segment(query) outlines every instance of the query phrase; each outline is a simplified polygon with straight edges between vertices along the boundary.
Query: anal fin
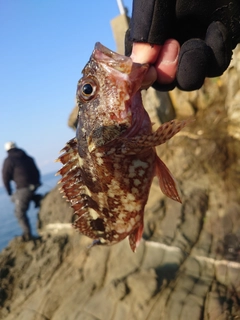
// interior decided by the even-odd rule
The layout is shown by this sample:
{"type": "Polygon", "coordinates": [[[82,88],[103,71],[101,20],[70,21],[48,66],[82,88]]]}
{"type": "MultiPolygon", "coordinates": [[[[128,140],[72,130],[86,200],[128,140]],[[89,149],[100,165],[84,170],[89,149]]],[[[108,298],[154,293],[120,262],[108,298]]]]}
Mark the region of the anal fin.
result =
{"type": "Polygon", "coordinates": [[[176,183],[174,178],[169,170],[163,162],[157,155],[156,157],[156,174],[158,178],[160,187],[163,193],[168,197],[172,199],[181,203],[181,199],[177,190],[177,188],[176,183]]]}

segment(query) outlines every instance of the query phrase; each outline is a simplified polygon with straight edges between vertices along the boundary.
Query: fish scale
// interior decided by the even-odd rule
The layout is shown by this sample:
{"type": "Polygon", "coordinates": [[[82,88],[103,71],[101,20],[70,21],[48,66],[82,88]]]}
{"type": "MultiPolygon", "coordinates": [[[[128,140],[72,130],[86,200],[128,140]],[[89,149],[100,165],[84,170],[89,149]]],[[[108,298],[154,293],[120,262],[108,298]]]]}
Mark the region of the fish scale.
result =
{"type": "Polygon", "coordinates": [[[92,245],[101,244],[115,244],[128,237],[131,250],[135,251],[141,240],[144,226],[143,224],[144,208],[147,202],[152,181],[154,176],[158,177],[160,188],[164,194],[174,200],[181,202],[174,179],[167,167],[156,154],[155,147],[167,141],[183,128],[189,122],[173,120],[161,126],[153,133],[152,126],[149,116],[143,106],[141,96],[141,84],[149,66],[133,63],[130,58],[118,54],[97,43],[88,63],[82,71],[83,77],[79,80],[77,90],[77,102],[79,109],[76,137],[69,141],[66,145],[58,159],[64,166],[57,172],[63,176],[60,181],[61,190],[77,216],[73,226],[83,234],[95,240],[92,245]]]}

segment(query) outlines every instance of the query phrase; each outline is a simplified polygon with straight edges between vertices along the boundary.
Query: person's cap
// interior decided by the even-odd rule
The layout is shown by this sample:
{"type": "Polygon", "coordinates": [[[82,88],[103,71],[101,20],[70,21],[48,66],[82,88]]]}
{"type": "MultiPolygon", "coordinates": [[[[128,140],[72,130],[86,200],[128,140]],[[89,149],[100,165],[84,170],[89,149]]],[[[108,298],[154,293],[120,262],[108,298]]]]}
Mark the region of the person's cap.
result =
{"type": "Polygon", "coordinates": [[[16,148],[16,144],[17,143],[13,142],[9,141],[11,142],[6,142],[4,146],[5,150],[8,151],[13,148],[16,148]]]}

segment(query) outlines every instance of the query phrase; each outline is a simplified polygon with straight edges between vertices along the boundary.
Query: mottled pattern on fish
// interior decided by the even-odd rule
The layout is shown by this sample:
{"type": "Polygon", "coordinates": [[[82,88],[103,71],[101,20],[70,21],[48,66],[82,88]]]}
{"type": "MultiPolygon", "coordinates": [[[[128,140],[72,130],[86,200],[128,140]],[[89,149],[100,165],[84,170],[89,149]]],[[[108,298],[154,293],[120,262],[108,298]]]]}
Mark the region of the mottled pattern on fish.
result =
{"type": "Polygon", "coordinates": [[[184,127],[187,122],[174,120],[164,124],[156,131],[152,133],[152,125],[148,115],[142,104],[140,89],[143,78],[149,66],[132,63],[131,59],[110,51],[99,43],[97,43],[89,61],[83,70],[83,77],[78,81],[77,100],[79,108],[77,133],[76,137],[67,143],[58,160],[64,165],[59,171],[62,176],[60,182],[62,191],[74,210],[77,217],[73,225],[83,234],[95,240],[93,244],[112,244],[117,243],[128,236],[131,248],[134,252],[141,239],[143,230],[143,215],[153,177],[157,175],[162,192],[174,200],[181,202],[173,177],[165,165],[156,154],[155,147],[167,141],[184,127]]]}

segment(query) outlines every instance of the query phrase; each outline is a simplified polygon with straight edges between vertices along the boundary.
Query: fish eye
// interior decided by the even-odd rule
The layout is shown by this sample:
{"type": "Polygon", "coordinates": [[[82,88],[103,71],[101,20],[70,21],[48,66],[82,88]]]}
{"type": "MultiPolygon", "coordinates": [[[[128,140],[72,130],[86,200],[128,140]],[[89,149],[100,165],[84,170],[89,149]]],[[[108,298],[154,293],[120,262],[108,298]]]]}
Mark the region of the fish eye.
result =
{"type": "Polygon", "coordinates": [[[92,93],[93,92],[93,88],[91,84],[88,83],[86,84],[82,87],[82,90],[83,94],[88,95],[92,93]]]}
{"type": "Polygon", "coordinates": [[[83,101],[88,101],[92,99],[96,96],[96,93],[98,86],[97,80],[91,78],[81,79],[78,88],[78,93],[77,91],[79,98],[83,101]]]}

